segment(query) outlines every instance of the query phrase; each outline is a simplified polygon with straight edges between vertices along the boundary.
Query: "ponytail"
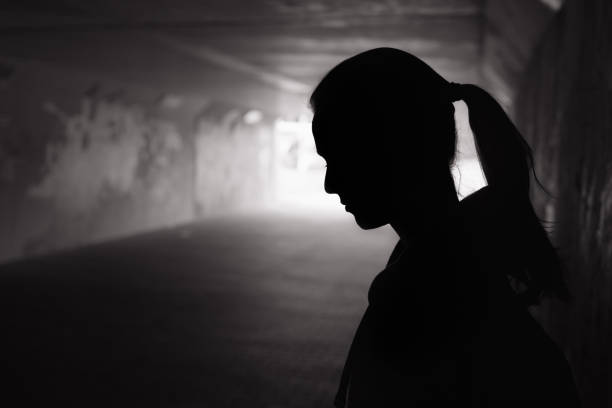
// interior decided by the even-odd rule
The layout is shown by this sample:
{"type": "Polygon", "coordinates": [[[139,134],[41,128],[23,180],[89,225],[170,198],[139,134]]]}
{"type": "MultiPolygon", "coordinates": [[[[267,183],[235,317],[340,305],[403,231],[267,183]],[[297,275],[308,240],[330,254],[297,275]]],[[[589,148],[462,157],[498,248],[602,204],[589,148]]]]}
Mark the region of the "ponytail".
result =
{"type": "Polygon", "coordinates": [[[541,295],[552,295],[564,300],[569,299],[569,294],[562,277],[562,266],[559,258],[536,214],[529,198],[530,186],[530,174],[533,170],[533,158],[531,150],[523,137],[494,98],[480,87],[474,85],[450,83],[448,87],[450,101],[464,100],[468,108],[470,126],[473,132],[477,153],[491,194],[494,198],[483,205],[493,206],[492,210],[504,218],[502,223],[506,228],[500,233],[508,235],[505,240],[514,252],[512,256],[515,260],[512,270],[508,270],[509,276],[519,282],[524,289],[518,294],[529,304],[537,304],[541,295]]]}

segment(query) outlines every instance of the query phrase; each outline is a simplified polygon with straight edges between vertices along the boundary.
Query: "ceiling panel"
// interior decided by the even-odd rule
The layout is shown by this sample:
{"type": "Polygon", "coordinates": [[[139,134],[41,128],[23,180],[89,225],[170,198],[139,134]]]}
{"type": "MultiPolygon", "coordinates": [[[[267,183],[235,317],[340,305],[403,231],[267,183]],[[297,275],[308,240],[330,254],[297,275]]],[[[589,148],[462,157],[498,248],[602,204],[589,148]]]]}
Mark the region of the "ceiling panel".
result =
{"type": "Polygon", "coordinates": [[[451,81],[478,82],[482,28],[482,0],[476,0],[305,0],[154,0],[90,0],[86,1],[66,0],[55,2],[56,7],[36,7],[35,3],[27,0],[15,5],[1,6],[0,26],[3,33],[4,49],[22,58],[42,58],[103,71],[124,80],[134,79],[181,90],[204,91],[217,87],[223,93],[222,83],[231,84],[236,83],[245,88],[238,95],[265,90],[305,95],[331,67],[343,59],[361,51],[380,46],[389,46],[404,49],[424,59],[451,81]]]}

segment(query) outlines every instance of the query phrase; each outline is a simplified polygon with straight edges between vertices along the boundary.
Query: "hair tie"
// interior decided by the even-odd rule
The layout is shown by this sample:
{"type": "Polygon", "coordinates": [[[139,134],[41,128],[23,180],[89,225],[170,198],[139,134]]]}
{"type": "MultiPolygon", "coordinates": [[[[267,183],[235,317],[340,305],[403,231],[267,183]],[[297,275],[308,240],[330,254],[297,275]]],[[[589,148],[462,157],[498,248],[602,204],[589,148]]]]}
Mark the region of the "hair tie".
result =
{"type": "Polygon", "coordinates": [[[448,95],[451,102],[455,102],[463,99],[463,84],[453,82],[449,82],[447,87],[448,89],[448,95]]]}

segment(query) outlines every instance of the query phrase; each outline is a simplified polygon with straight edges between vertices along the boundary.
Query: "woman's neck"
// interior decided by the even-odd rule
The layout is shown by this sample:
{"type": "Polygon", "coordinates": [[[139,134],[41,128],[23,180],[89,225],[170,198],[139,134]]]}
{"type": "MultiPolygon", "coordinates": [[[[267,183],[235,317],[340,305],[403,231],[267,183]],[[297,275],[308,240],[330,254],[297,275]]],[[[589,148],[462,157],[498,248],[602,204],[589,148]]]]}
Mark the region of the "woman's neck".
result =
{"type": "Polygon", "coordinates": [[[404,214],[389,223],[391,226],[405,244],[411,246],[417,242],[426,241],[434,242],[443,240],[459,227],[459,202],[455,194],[448,198],[442,206],[430,206],[418,214],[404,214]]]}

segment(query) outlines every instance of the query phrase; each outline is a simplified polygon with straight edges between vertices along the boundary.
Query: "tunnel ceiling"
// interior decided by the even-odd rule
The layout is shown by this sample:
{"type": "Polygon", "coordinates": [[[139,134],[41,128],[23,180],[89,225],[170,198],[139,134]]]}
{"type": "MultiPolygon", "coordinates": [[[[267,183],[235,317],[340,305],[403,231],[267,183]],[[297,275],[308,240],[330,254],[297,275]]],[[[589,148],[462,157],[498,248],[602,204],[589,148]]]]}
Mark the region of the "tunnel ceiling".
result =
{"type": "MultiPolygon", "coordinates": [[[[65,0],[54,2],[52,7],[26,1],[2,7],[3,46],[12,57],[48,60],[106,74],[115,78],[180,93],[202,94],[212,98],[233,99],[247,105],[262,104],[279,113],[294,113],[305,107],[305,96],[326,71],[341,60],[360,51],[379,46],[391,46],[409,51],[424,59],[450,81],[483,83],[481,72],[486,17],[495,1],[467,0],[330,0],[326,1],[276,0],[156,0],[90,0],[86,1],[65,0]]],[[[538,3],[538,0],[522,0],[515,3],[538,3]]]]}

